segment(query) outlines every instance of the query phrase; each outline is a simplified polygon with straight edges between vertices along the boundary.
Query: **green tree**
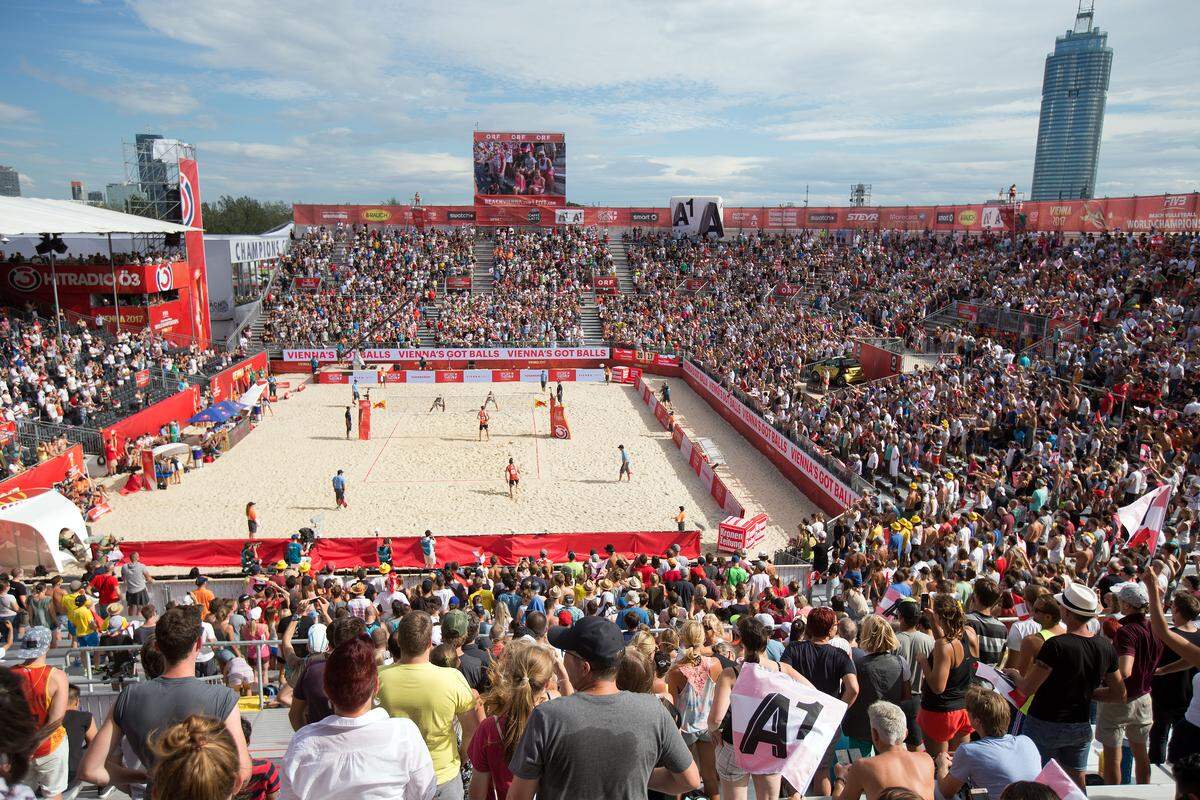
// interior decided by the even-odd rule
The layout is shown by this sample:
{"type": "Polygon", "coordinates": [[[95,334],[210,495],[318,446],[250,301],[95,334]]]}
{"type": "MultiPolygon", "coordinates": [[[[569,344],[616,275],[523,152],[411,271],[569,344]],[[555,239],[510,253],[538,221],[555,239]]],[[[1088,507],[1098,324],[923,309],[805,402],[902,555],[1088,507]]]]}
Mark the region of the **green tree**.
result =
{"type": "Polygon", "coordinates": [[[293,216],[293,210],[290,204],[278,201],[262,201],[248,196],[236,197],[223,195],[214,203],[202,203],[204,227],[207,233],[220,234],[244,234],[251,235],[260,234],[277,227],[291,220],[293,216]]]}

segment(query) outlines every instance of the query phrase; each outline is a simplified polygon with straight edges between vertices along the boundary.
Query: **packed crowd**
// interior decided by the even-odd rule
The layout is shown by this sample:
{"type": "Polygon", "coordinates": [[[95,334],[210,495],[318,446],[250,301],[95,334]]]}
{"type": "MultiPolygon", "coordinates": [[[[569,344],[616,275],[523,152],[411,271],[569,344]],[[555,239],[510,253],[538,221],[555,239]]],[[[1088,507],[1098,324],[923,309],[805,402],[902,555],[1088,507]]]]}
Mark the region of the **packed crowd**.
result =
{"type": "Polygon", "coordinates": [[[0,637],[17,667],[0,673],[4,720],[31,719],[4,729],[5,779],[56,793],[81,785],[147,786],[153,797],[353,797],[474,798],[706,796],[745,797],[751,783],[758,797],[929,798],[980,788],[997,798],[1051,800],[1035,783],[1051,758],[1082,786],[1092,739],[1103,745],[1102,781],[1121,783],[1124,741],[1132,755],[1128,781],[1147,782],[1151,764],[1171,763],[1182,790],[1200,769],[1200,696],[1192,692],[1200,656],[1200,576],[1171,541],[1152,558],[1139,551],[1109,560],[1084,542],[1062,562],[1039,558],[1041,546],[973,521],[969,553],[953,544],[958,532],[905,549],[882,536],[855,537],[857,508],[836,521],[810,520],[800,528],[814,565],[826,567],[812,585],[784,578],[765,553],[687,557],[674,547],[662,556],[623,557],[610,548],[554,564],[544,555],[507,567],[485,557],[476,565],[447,564],[406,582],[387,563],[346,573],[293,560],[265,570],[251,560],[240,597],[217,599],[203,575],[180,601],[159,609],[148,601],[153,578],[135,555],[97,561],[80,580],[30,581],[19,571],[0,580],[0,637]],[[790,786],[779,771],[746,770],[734,753],[733,694],[741,674],[771,672],[848,704],[808,786],[790,786]],[[107,675],[141,678],[123,689],[107,720],[81,715],[65,674],[46,662],[49,647],[72,639],[80,645],[130,645],[130,654],[108,656],[107,675]],[[280,765],[250,758],[237,697],[261,690],[287,709],[295,733],[280,765]],[[998,674],[1014,685],[1021,696],[1002,695],[998,674]]]}
{"type": "Polygon", "coordinates": [[[64,326],[62,336],[58,336],[52,321],[6,309],[0,316],[0,367],[0,405],[7,420],[27,418],[68,425],[98,425],[140,409],[149,395],[136,385],[136,372],[149,369],[183,378],[202,373],[221,360],[215,352],[194,345],[180,349],[152,331],[110,333],[100,329],[97,323],[82,319],[64,326]]]}
{"type": "Polygon", "coordinates": [[[436,325],[435,336],[439,344],[465,346],[485,344],[500,345],[547,345],[582,344],[583,333],[580,323],[582,290],[590,286],[595,276],[612,272],[612,260],[607,248],[607,234],[592,228],[564,227],[545,231],[520,231],[510,228],[496,229],[493,252],[492,291],[478,295],[463,294],[447,297],[436,325]]]}
{"type": "Polygon", "coordinates": [[[356,343],[416,346],[423,321],[421,305],[436,301],[445,278],[469,274],[474,260],[472,231],[350,229],[341,227],[332,230],[315,228],[296,241],[282,261],[273,291],[264,299],[263,342],[290,345],[350,346],[356,343]],[[303,279],[320,279],[319,287],[303,287],[303,279]]]}

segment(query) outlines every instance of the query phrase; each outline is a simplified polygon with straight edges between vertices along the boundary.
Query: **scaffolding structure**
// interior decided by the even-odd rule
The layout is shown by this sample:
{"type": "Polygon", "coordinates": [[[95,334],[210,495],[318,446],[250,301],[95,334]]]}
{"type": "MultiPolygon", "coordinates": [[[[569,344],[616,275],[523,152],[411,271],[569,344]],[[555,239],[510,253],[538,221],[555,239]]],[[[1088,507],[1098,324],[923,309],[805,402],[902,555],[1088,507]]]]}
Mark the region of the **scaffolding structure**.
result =
{"type": "Polygon", "coordinates": [[[871,184],[858,183],[851,185],[850,189],[849,204],[854,207],[862,207],[870,205],[871,200],[872,188],[871,184]]]}
{"type": "MultiPolygon", "coordinates": [[[[137,186],[139,194],[128,199],[128,213],[159,220],[180,223],[183,218],[180,198],[178,162],[182,159],[195,159],[195,147],[176,139],[168,139],[158,134],[140,133],[135,135],[134,141],[122,140],[125,184],[137,186]]],[[[159,233],[133,236],[132,249],[137,253],[161,252],[167,249],[165,237],[159,233]]]]}

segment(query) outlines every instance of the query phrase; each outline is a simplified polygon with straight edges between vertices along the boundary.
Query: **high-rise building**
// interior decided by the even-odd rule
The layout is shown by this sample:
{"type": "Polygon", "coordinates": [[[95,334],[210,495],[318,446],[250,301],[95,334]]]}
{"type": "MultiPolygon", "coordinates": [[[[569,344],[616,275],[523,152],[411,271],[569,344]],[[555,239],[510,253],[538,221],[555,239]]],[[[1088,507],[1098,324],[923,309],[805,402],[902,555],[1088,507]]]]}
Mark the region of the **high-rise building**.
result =
{"type": "Polygon", "coordinates": [[[141,196],[139,184],[122,182],[123,183],[109,183],[106,187],[106,202],[111,207],[129,213],[131,208],[138,203],[141,196]]]}
{"type": "Polygon", "coordinates": [[[15,197],[21,196],[19,176],[17,170],[11,167],[0,165],[0,196],[15,197]]]}
{"type": "Polygon", "coordinates": [[[1074,28],[1056,39],[1054,52],[1046,57],[1031,200],[1087,199],[1093,197],[1095,191],[1099,151],[1113,52],[1107,45],[1107,34],[1093,25],[1093,0],[1080,0],[1074,28]]]}
{"type": "Polygon", "coordinates": [[[71,199],[77,201],[83,200],[83,187],[81,181],[74,180],[70,182],[71,195],[71,199]]]}
{"type": "Polygon", "coordinates": [[[87,201],[92,204],[103,204],[105,200],[105,196],[104,192],[93,190],[87,192],[87,201]]]}

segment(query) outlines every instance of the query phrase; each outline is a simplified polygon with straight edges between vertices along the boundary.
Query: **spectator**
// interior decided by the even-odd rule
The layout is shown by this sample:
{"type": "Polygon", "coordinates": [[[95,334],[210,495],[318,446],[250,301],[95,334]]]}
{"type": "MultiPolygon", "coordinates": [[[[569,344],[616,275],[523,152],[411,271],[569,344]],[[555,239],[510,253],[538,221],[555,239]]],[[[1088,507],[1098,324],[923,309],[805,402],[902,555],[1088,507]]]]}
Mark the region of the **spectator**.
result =
{"type": "Polygon", "coordinates": [[[68,771],[68,790],[63,794],[64,800],[74,800],[83,786],[78,777],[78,769],[84,753],[97,734],[98,729],[91,713],[80,710],[79,705],[80,691],[78,685],[68,685],[68,703],[63,723],[69,748],[68,771]]]}
{"type": "Polygon", "coordinates": [[[877,755],[856,761],[849,765],[838,764],[835,768],[836,776],[833,787],[833,800],[855,800],[864,795],[869,800],[876,800],[884,795],[884,791],[896,788],[908,790],[924,800],[932,800],[934,795],[933,764],[929,755],[923,752],[909,752],[904,745],[907,734],[904,712],[895,704],[885,701],[876,701],[868,710],[873,748],[877,755]]]}
{"type": "Polygon", "coordinates": [[[233,740],[226,725],[217,719],[196,715],[191,715],[157,733],[149,746],[155,760],[151,775],[154,788],[153,797],[157,799],[181,798],[187,800],[229,800],[241,782],[241,752],[245,743],[240,746],[233,740]]]}
{"type": "Polygon", "coordinates": [[[960,745],[972,732],[965,708],[966,690],[974,673],[975,659],[970,655],[976,644],[973,632],[964,627],[964,614],[957,598],[947,594],[938,594],[933,597],[927,618],[935,643],[928,659],[918,661],[926,676],[917,719],[928,750],[935,759],[939,754],[960,745]]]}
{"type": "MultiPolygon", "coordinates": [[[[1172,730],[1184,720],[1192,693],[1192,681],[1196,672],[1189,668],[1188,660],[1180,658],[1170,647],[1164,647],[1152,686],[1153,724],[1151,732],[1149,756],[1152,764],[1162,764],[1166,760],[1167,742],[1172,730]]],[[[1195,622],[1200,615],[1200,599],[1185,590],[1179,590],[1174,593],[1172,604],[1174,626],[1170,630],[1192,644],[1200,646],[1200,633],[1195,622]]]]}
{"type": "Polygon", "coordinates": [[[576,692],[535,707],[509,766],[514,776],[508,795],[509,800],[531,800],[535,794],[544,797],[646,797],[647,788],[673,795],[699,788],[699,773],[676,726],[659,700],[651,696],[618,691],[615,681],[618,660],[625,646],[620,629],[602,617],[586,617],[570,627],[554,627],[549,632],[550,644],[565,652],[565,669],[576,692]]]}
{"type": "Polygon", "coordinates": [[[533,709],[558,695],[551,689],[560,664],[551,648],[525,643],[517,643],[505,650],[497,665],[496,682],[484,698],[484,707],[488,715],[480,725],[471,741],[468,753],[473,770],[469,791],[470,800],[487,800],[506,797],[513,777],[509,765],[523,734],[533,709]]]}
{"type": "Polygon", "coordinates": [[[51,629],[36,625],[26,630],[18,645],[8,656],[22,663],[11,671],[20,681],[28,705],[39,727],[39,743],[34,751],[25,781],[42,796],[58,797],[69,788],[70,749],[63,723],[68,703],[68,683],[66,674],[60,669],[47,665],[46,656],[52,641],[51,629]]]}
{"type": "MultiPolygon", "coordinates": [[[[831,644],[837,619],[831,607],[814,608],[807,616],[804,641],[794,641],[787,646],[781,661],[807,680],[820,691],[842,699],[848,705],[853,705],[859,693],[859,686],[854,664],[848,652],[831,644]]],[[[836,741],[842,734],[838,733],[823,755],[809,790],[817,794],[829,794],[828,770],[833,762],[836,741]]]]}
{"type": "Polygon", "coordinates": [[[1008,631],[1004,624],[992,616],[1001,598],[999,588],[994,580],[985,577],[976,579],[972,585],[971,609],[965,617],[965,624],[974,632],[978,646],[978,660],[983,664],[998,665],[1003,657],[1008,631]]]}
{"type": "Polygon", "coordinates": [[[201,648],[201,621],[194,608],[176,607],[163,612],[156,626],[154,645],[165,661],[165,671],[161,676],[125,687],[118,696],[112,710],[86,754],[80,769],[80,777],[97,785],[152,783],[151,773],[157,761],[151,742],[154,735],[193,716],[200,716],[221,720],[238,753],[238,785],[250,778],[251,764],[241,727],[236,693],[225,686],[203,683],[196,678],[195,659],[201,648]],[[121,762],[121,744],[125,740],[143,768],[127,768],[121,762]]]}
{"type": "Polygon", "coordinates": [[[458,739],[454,725],[456,719],[461,725],[463,749],[467,750],[483,715],[476,695],[458,670],[436,666],[429,661],[432,648],[432,619],[424,611],[412,611],[404,616],[393,635],[400,655],[398,661],[379,675],[379,703],[392,717],[407,717],[417,725],[430,753],[437,780],[436,800],[454,800],[463,797],[458,739]]]}
{"type": "MultiPolygon", "coordinates": [[[[285,756],[280,795],[283,800],[320,797],[329,800],[349,800],[353,798],[402,798],[406,800],[429,800],[438,794],[434,765],[416,724],[410,719],[396,718],[374,704],[379,681],[373,645],[360,636],[342,643],[329,654],[324,672],[324,687],[334,714],[297,731],[285,756]]],[[[462,798],[461,779],[457,795],[462,798]]]]}
{"type": "Polygon", "coordinates": [[[0,666],[0,718],[5,722],[0,727],[0,752],[6,767],[0,773],[0,800],[34,800],[34,792],[21,784],[27,777],[33,753],[39,742],[39,726],[32,713],[26,700],[22,680],[5,667],[0,666]]]}
{"type": "Polygon", "coordinates": [[[1122,703],[1126,691],[1112,643],[1091,631],[1088,623],[1098,615],[1099,604],[1094,591],[1078,584],[1070,584],[1057,598],[1067,632],[1047,639],[1028,673],[1022,677],[1014,670],[1007,671],[1019,690],[1028,695],[1036,692],[1022,730],[1037,746],[1044,764],[1053,758],[1083,789],[1088,750],[1092,736],[1090,705],[1092,701],[1122,703]]]}
{"type": "Polygon", "coordinates": [[[320,631],[313,637],[311,627],[309,642],[314,645],[324,640],[326,644],[319,647],[309,647],[309,657],[305,661],[297,678],[288,714],[293,731],[319,721],[333,713],[324,689],[325,648],[333,649],[345,642],[363,635],[366,629],[365,622],[357,617],[347,616],[338,619],[320,631]]]}
{"type": "Polygon", "coordinates": [[[865,757],[872,754],[871,727],[868,710],[877,701],[886,700],[902,708],[911,695],[911,679],[906,661],[897,653],[898,645],[896,635],[891,625],[878,615],[867,615],[859,622],[858,637],[863,654],[854,664],[859,693],[848,710],[842,724],[844,733],[849,739],[849,748],[857,748],[865,757]]]}
{"type": "Polygon", "coordinates": [[[1016,781],[1031,781],[1037,778],[1042,768],[1040,755],[1032,740],[1025,736],[1014,736],[1008,733],[1011,716],[1008,701],[995,692],[976,685],[968,690],[966,707],[972,728],[981,736],[978,740],[961,744],[951,757],[948,753],[939,754],[936,764],[938,787],[942,797],[953,797],[964,786],[986,789],[989,797],[999,796],[1007,785],[1016,781]]]}

